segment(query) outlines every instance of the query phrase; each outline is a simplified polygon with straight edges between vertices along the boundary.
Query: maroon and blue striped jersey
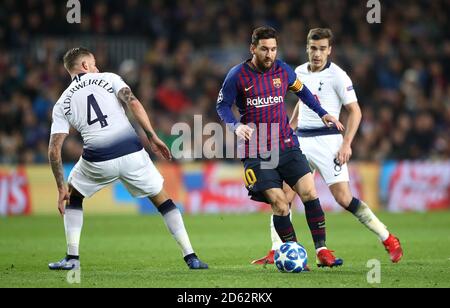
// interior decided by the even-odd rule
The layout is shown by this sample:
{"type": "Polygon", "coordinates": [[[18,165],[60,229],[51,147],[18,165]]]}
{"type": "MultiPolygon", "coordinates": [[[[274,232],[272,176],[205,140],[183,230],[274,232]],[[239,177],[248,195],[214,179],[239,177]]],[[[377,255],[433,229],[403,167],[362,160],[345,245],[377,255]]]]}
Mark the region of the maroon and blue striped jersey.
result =
{"type": "Polygon", "coordinates": [[[260,154],[270,151],[276,147],[281,150],[300,146],[290,126],[284,100],[288,90],[292,90],[312,109],[321,117],[327,113],[320,105],[306,87],[298,79],[293,69],[281,60],[276,60],[271,68],[264,72],[257,71],[249,65],[250,59],[231,69],[225,79],[217,103],[217,111],[222,120],[236,129],[239,123],[255,125],[255,131],[252,138],[257,138],[252,142],[245,142],[245,157],[255,157],[260,154]],[[239,121],[234,117],[231,107],[235,102],[241,116],[239,121]],[[272,128],[278,127],[276,132],[272,132],[272,128]],[[272,140],[274,136],[276,140],[272,140]]]}

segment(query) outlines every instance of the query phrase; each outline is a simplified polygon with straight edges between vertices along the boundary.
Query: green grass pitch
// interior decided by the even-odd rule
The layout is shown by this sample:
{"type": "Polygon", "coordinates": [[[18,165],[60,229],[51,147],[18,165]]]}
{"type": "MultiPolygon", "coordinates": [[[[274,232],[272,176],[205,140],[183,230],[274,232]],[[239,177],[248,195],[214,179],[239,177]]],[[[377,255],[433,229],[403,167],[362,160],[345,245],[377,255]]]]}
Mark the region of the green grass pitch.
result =
{"type": "Polygon", "coordinates": [[[194,248],[200,257],[210,265],[210,269],[205,271],[191,271],[187,269],[177,245],[166,229],[162,219],[158,216],[92,216],[86,215],[81,242],[81,284],[70,284],[66,280],[66,272],[52,272],[47,269],[48,262],[59,260],[65,254],[65,239],[62,219],[58,216],[48,216],[0,218],[0,287],[153,287],[164,288],[219,287],[224,288],[241,287],[245,288],[354,287],[450,287],[450,212],[433,213],[379,214],[380,219],[401,239],[405,254],[400,264],[391,264],[386,253],[375,236],[358,223],[350,214],[327,214],[328,247],[336,251],[336,255],[344,259],[344,266],[340,268],[320,269],[314,266],[315,259],[312,242],[303,214],[294,213],[294,224],[299,240],[307,249],[312,272],[296,274],[280,274],[273,265],[266,267],[251,265],[249,261],[263,255],[270,247],[269,214],[217,215],[185,216],[185,221],[194,248]],[[367,280],[367,262],[371,259],[378,259],[381,263],[381,283],[369,284],[367,280]]]}

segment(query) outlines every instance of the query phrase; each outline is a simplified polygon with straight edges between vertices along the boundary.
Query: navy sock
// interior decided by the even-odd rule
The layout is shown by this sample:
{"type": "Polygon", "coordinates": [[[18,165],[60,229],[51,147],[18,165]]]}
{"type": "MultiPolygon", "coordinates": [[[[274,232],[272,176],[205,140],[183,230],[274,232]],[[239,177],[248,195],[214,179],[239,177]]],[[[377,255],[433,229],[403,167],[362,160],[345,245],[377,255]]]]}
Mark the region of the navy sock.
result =
{"type": "Polygon", "coordinates": [[[321,247],[325,247],[326,237],[325,216],[323,211],[321,207],[319,199],[315,199],[315,200],[304,202],[306,219],[314,242],[315,248],[317,249],[321,247]]]}
{"type": "Polygon", "coordinates": [[[158,207],[157,208],[158,210],[161,214],[163,216],[169,212],[175,209],[177,209],[176,205],[174,203],[171,199],[169,199],[166,201],[158,207]]]}
{"type": "Polygon", "coordinates": [[[357,212],[360,207],[361,203],[361,201],[353,197],[352,201],[346,209],[348,211],[354,214],[357,212]]]}
{"type": "Polygon", "coordinates": [[[79,260],[79,256],[69,255],[67,255],[66,258],[68,260],[73,260],[71,259],[79,260]]]}
{"type": "Polygon", "coordinates": [[[288,241],[297,242],[296,234],[291,221],[290,218],[290,214],[286,215],[288,216],[281,216],[273,215],[273,221],[275,229],[280,237],[283,243],[288,241]]]}
{"type": "Polygon", "coordinates": [[[66,209],[79,210],[83,210],[82,204],[84,198],[77,195],[73,195],[71,194],[69,199],[69,203],[66,205],[66,209]]]}

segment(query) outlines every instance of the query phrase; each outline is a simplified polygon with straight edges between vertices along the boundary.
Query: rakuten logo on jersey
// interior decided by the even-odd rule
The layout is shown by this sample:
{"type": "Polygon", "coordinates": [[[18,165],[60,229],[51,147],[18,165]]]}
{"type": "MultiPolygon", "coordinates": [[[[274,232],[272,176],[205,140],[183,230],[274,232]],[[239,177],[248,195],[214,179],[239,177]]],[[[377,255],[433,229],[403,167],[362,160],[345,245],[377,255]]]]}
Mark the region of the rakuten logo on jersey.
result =
{"type": "Polygon", "coordinates": [[[284,98],[282,96],[278,96],[272,97],[274,96],[268,96],[270,97],[263,98],[259,97],[255,98],[247,98],[247,106],[252,106],[258,108],[260,108],[278,104],[284,102],[284,98]]]}

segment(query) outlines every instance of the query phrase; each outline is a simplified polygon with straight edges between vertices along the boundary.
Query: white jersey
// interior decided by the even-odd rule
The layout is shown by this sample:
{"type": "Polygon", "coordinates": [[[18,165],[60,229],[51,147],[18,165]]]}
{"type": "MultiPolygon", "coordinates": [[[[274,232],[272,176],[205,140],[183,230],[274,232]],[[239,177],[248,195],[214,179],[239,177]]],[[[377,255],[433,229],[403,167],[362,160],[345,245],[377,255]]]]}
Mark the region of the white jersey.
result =
{"type": "Polygon", "coordinates": [[[96,162],[109,160],[142,150],[142,145],[134,129],[129,121],[117,95],[120,90],[128,86],[119,76],[113,73],[88,73],[76,75],[69,87],[63,93],[53,108],[53,121],[50,134],[63,133],[69,133],[70,126],[74,127],[81,134],[84,144],[83,158],[88,161],[96,162]]]}
{"type": "MultiPolygon", "coordinates": [[[[356,94],[353,88],[352,82],[348,75],[340,67],[333,63],[329,62],[325,68],[319,72],[311,72],[308,68],[308,63],[299,66],[294,70],[299,80],[308,87],[312,94],[316,96],[320,102],[321,106],[331,115],[338,119],[342,106],[353,102],[357,102],[356,94]]],[[[300,104],[298,126],[301,129],[315,129],[324,127],[322,120],[318,117],[316,113],[303,104],[300,104]]]]}

